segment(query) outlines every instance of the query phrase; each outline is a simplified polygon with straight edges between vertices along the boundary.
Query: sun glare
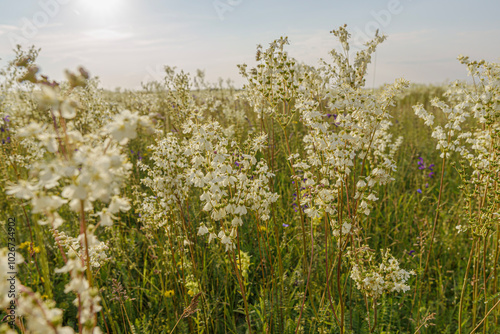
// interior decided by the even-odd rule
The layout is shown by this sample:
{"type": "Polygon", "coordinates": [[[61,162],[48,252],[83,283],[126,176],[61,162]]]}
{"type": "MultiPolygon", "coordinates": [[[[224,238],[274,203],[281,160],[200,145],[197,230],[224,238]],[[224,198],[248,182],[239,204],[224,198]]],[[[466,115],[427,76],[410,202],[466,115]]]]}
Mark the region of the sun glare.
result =
{"type": "Polygon", "coordinates": [[[80,2],[83,7],[94,15],[108,15],[113,13],[119,10],[122,4],[123,0],[83,0],[80,2]]]}

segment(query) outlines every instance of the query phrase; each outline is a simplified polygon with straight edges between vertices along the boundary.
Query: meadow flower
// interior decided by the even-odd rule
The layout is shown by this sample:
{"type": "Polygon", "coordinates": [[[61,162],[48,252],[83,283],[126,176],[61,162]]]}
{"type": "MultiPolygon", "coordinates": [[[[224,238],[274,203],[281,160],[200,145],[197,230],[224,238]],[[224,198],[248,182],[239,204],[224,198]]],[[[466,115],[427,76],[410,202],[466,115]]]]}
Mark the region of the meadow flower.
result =
{"type": "Polygon", "coordinates": [[[206,234],[210,232],[209,231],[207,227],[203,224],[201,224],[198,230],[197,234],[201,236],[206,234]]]}
{"type": "Polygon", "coordinates": [[[434,175],[435,174],[433,168],[434,170],[435,165],[434,164],[430,164],[428,167],[424,162],[424,161],[422,157],[419,157],[418,160],[418,169],[420,170],[424,170],[428,169],[430,172],[427,174],[426,175],[427,177],[432,178],[434,175]]]}
{"type": "Polygon", "coordinates": [[[400,268],[399,263],[390,253],[389,250],[382,251],[382,262],[377,266],[374,261],[373,257],[365,246],[358,250],[357,256],[353,257],[353,254],[349,254],[350,259],[355,263],[351,272],[351,278],[356,283],[356,287],[368,296],[376,299],[385,293],[394,292],[407,292],[410,288],[407,282],[412,275],[416,275],[414,271],[407,271],[400,268]]]}
{"type": "Polygon", "coordinates": [[[137,135],[137,129],[139,125],[149,128],[151,127],[151,123],[148,117],[138,115],[138,112],[133,112],[125,109],[119,114],[114,117],[112,122],[106,127],[111,136],[122,145],[126,144],[130,139],[135,139],[137,135]]]}
{"type": "Polygon", "coordinates": [[[45,212],[46,210],[50,211],[54,211],[61,207],[62,205],[67,203],[68,201],[63,199],[58,196],[53,195],[51,196],[41,196],[33,197],[31,202],[32,204],[32,212],[34,213],[38,213],[45,212]]]}
{"type": "MultiPolygon", "coordinates": [[[[5,204],[8,212],[20,203],[33,229],[34,243],[25,241],[17,248],[37,263],[19,271],[17,302],[25,332],[74,333],[63,321],[85,333],[101,333],[95,319],[101,319],[101,296],[116,301],[126,299],[116,278],[118,267],[130,271],[127,284],[148,282],[136,270],[168,282],[158,289],[131,292],[148,294],[146,300],[173,298],[181,302],[170,305],[158,330],[179,321],[182,330],[211,332],[221,328],[213,312],[200,312],[200,319],[184,325],[183,303],[203,292],[203,306],[221,304],[231,313],[246,308],[261,315],[253,327],[307,330],[312,312],[304,311],[327,284],[335,288],[324,301],[331,304],[338,326],[347,332],[349,314],[363,321],[377,315],[383,295],[407,293],[415,273],[398,261],[388,250],[372,250],[362,239],[377,247],[394,237],[385,235],[397,217],[388,213],[407,188],[385,187],[397,176],[397,163],[411,154],[397,154],[402,144],[423,150],[411,164],[421,173],[416,193],[406,199],[421,203],[423,216],[429,201],[419,202],[434,184],[436,170],[423,140],[416,146],[408,141],[422,130],[407,132],[409,139],[396,135],[408,126],[408,118],[393,107],[399,102],[417,99],[427,101],[427,95],[413,89],[406,94],[409,83],[402,78],[374,90],[364,86],[372,55],[385,36],[378,36],[353,52],[345,26],[332,31],[342,47],[316,67],[300,63],[287,53],[285,36],[272,42],[267,49],[259,46],[256,67],[238,66],[247,82],[243,90],[207,84],[200,72],[195,78],[167,66],[162,81],[144,84],[142,91],[114,93],[102,90],[85,70],[67,74],[68,82],[55,83],[40,75],[33,61],[19,58],[12,72],[0,70],[0,132],[3,145],[5,193],[18,199],[5,204]],[[21,284],[29,270],[44,297],[21,284]],[[67,299],[73,301],[76,320],[62,313],[67,299]],[[114,289],[98,291],[103,278],[112,280],[114,289]],[[353,294],[342,288],[348,279],[359,292],[353,294]],[[219,288],[226,288],[228,300],[220,300],[219,288]],[[328,270],[315,270],[315,263],[325,263],[328,270]],[[290,298],[270,298],[288,290],[290,298]],[[11,84],[23,79],[22,90],[11,84]],[[287,323],[297,314],[297,326],[287,323]],[[137,264],[134,259],[148,259],[137,264]]],[[[459,237],[481,248],[470,256],[475,269],[464,277],[486,282],[475,295],[466,293],[461,308],[466,312],[485,297],[478,314],[491,309],[494,290],[491,267],[495,260],[494,242],[478,243],[493,238],[498,218],[498,162],[500,91],[498,64],[459,58],[474,79],[473,84],[458,82],[449,85],[442,98],[414,106],[415,115],[422,120],[443,160],[458,159],[453,168],[443,167],[444,185],[454,185],[459,178],[464,182],[451,213],[460,218],[456,233],[469,233],[459,237]]],[[[423,253],[430,258],[447,251],[428,253],[410,249],[416,245],[426,250],[435,238],[411,226],[406,229],[395,229],[398,249],[412,264],[423,253]]],[[[136,302],[125,306],[123,321],[112,322],[112,330],[148,332],[150,317],[127,319],[136,302]]],[[[0,308],[9,304],[6,295],[7,250],[0,250],[0,308]]],[[[401,324],[386,324],[381,311],[377,320],[381,327],[401,331],[401,324]]],[[[315,331],[329,332],[331,325],[315,318],[315,331]]],[[[354,321],[353,329],[377,331],[376,327],[354,321]]],[[[15,236],[30,241],[29,229],[18,229],[15,236]]],[[[118,303],[105,303],[111,313],[124,307],[118,303]]],[[[424,307],[430,295],[423,288],[419,301],[424,307]]],[[[458,242],[453,251],[464,255],[465,242],[458,242]]],[[[233,326],[241,329],[242,317],[235,317],[233,326]]],[[[404,210],[411,210],[414,203],[404,203],[404,210]]],[[[488,332],[495,325],[484,322],[488,332]]],[[[408,331],[420,325],[409,323],[408,331]]]]}
{"type": "MultiPolygon", "coordinates": [[[[236,143],[226,138],[218,123],[196,124],[191,118],[182,125],[184,134],[189,134],[190,138],[182,143],[173,135],[167,135],[167,139],[160,142],[154,150],[152,158],[156,165],[153,169],[145,168],[151,176],[144,181],[162,195],[162,200],[184,201],[192,187],[201,188],[202,192],[200,196],[202,210],[211,218],[207,223],[213,226],[199,227],[199,233],[205,234],[210,230],[219,230],[219,241],[230,251],[234,246],[235,228],[243,225],[243,217],[250,209],[258,214],[259,218],[265,220],[269,219],[270,205],[277,200],[277,195],[269,192],[268,179],[273,177],[264,161],[257,161],[254,149],[260,149],[266,137],[258,136],[249,141],[247,146],[250,150],[250,154],[243,153],[236,143]],[[221,227],[217,227],[212,222],[220,222],[229,230],[234,231],[227,236],[221,227]],[[165,156],[159,153],[166,150],[172,159],[165,160],[165,156]],[[182,151],[179,145],[183,145],[182,151]]],[[[215,238],[210,233],[209,242],[215,238]]],[[[165,210],[172,210],[167,204],[165,210]]]]}
{"type": "Polygon", "coordinates": [[[47,127],[45,124],[41,124],[37,122],[30,122],[28,125],[22,128],[18,129],[17,134],[17,136],[22,137],[33,137],[37,135],[41,134],[45,131],[47,127]]]}
{"type": "Polygon", "coordinates": [[[12,185],[7,186],[7,191],[5,192],[9,195],[11,195],[21,199],[25,199],[26,200],[31,198],[35,195],[32,193],[38,189],[36,186],[31,185],[28,181],[22,180],[20,180],[18,184],[12,185]]]}

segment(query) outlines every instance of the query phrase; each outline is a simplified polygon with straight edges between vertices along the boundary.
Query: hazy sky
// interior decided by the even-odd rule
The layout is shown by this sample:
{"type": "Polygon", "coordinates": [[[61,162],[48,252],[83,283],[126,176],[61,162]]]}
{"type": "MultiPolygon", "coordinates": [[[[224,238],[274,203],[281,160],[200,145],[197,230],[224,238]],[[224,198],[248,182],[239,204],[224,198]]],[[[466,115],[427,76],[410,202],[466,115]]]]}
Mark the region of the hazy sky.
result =
{"type": "Polygon", "coordinates": [[[253,67],[256,45],[265,45],[281,36],[288,36],[290,43],[288,49],[291,56],[312,65],[317,65],[319,58],[329,59],[328,51],[339,46],[329,31],[345,23],[355,36],[354,43],[360,45],[378,29],[388,35],[388,40],[381,45],[369,70],[368,86],[391,82],[399,76],[417,83],[442,83],[447,80],[466,79],[466,72],[456,59],[459,54],[468,55],[472,58],[500,61],[500,1],[379,0],[365,1],[329,0],[292,1],[277,0],[27,0],[0,0],[0,66],[13,57],[14,44],[33,45],[42,48],[39,63],[44,73],[55,79],[61,78],[64,69],[74,69],[81,64],[100,78],[104,88],[122,87],[137,88],[141,82],[162,78],[163,65],[175,66],[193,74],[198,68],[205,70],[208,81],[216,82],[219,77],[230,78],[239,86],[244,83],[235,65],[245,63],[253,67]]]}

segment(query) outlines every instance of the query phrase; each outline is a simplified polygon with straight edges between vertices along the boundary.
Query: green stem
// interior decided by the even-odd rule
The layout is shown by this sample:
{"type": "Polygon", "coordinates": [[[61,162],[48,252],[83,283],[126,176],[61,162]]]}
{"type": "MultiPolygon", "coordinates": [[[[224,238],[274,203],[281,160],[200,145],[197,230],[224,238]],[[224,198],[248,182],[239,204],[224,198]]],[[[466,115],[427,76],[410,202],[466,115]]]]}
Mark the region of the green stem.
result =
{"type": "Polygon", "coordinates": [[[446,156],[444,156],[443,159],[442,163],[441,172],[440,184],[438,200],[437,205],[433,226],[430,243],[429,249],[426,261],[424,272],[422,278],[424,278],[425,277],[428,270],[428,268],[432,251],[437,224],[438,219],[439,215],[441,200],[443,189],[444,172],[445,166],[446,156]]]}
{"type": "Polygon", "coordinates": [[[474,240],[473,242],[469,256],[468,262],[466,270],[463,281],[461,294],[460,298],[459,309],[459,315],[458,322],[459,334],[462,334],[462,318],[463,304],[466,286],[468,273],[470,269],[471,264],[474,250],[475,242],[474,240]]]}

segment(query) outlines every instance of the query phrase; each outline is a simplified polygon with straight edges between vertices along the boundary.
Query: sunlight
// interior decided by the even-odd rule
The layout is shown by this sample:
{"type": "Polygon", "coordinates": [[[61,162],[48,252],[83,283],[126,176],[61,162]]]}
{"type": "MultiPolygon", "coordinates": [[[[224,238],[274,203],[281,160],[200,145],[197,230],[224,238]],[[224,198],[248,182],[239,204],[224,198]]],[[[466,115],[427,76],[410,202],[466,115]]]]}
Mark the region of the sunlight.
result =
{"type": "Polygon", "coordinates": [[[83,0],[79,3],[81,3],[82,7],[89,11],[92,15],[109,15],[119,10],[124,0],[83,0]]]}

